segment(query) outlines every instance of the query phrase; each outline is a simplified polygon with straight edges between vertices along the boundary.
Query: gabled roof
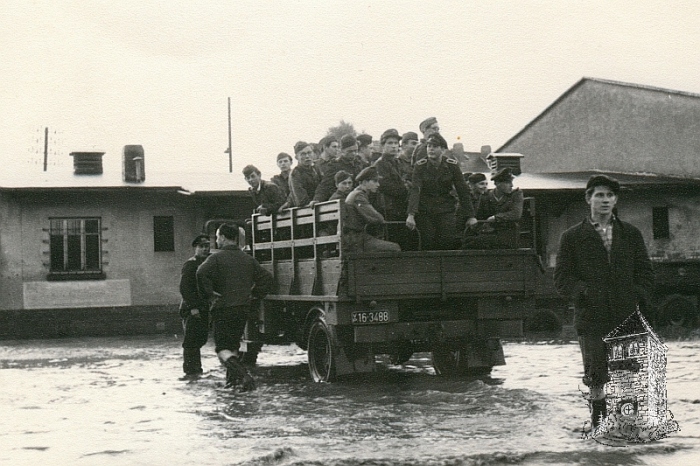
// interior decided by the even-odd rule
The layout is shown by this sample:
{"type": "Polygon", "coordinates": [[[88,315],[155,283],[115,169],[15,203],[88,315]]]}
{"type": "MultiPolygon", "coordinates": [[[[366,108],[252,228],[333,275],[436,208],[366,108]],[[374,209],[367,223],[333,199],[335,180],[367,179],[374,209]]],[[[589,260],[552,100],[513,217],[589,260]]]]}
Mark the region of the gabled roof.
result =
{"type": "Polygon", "coordinates": [[[607,342],[611,340],[623,338],[634,335],[648,335],[661,345],[665,347],[646,319],[644,317],[638,309],[628,317],[617,327],[602,339],[607,342]]]}
{"type": "Polygon", "coordinates": [[[568,98],[573,93],[585,84],[591,82],[624,88],[649,91],[662,93],[668,95],[675,95],[700,99],[700,94],[686,92],[661,88],[651,86],[594,78],[584,77],[576,83],[551,104],[547,108],[531,121],[522,129],[510,138],[499,148],[494,152],[501,152],[513,141],[517,139],[534,125],[546,116],[562,102],[568,98]]]}

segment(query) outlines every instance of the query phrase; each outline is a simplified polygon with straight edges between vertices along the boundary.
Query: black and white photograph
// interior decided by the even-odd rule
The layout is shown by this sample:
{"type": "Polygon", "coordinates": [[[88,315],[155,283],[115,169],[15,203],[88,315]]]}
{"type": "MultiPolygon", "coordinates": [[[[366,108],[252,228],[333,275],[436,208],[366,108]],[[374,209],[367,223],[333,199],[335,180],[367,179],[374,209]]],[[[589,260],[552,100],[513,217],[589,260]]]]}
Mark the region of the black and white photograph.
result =
{"type": "Polygon", "coordinates": [[[700,463],[700,121],[700,6],[693,1],[508,1],[326,0],[167,2],[151,0],[7,0],[0,21],[0,105],[4,114],[0,135],[0,463],[10,465],[384,466],[571,465],[691,465],[700,463]]]}

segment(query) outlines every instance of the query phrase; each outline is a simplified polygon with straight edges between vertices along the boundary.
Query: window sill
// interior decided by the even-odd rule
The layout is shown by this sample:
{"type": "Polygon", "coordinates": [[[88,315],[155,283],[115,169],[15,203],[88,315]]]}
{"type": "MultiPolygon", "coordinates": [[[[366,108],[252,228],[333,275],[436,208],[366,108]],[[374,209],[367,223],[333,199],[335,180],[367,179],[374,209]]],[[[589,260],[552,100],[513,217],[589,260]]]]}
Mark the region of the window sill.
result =
{"type": "Polygon", "coordinates": [[[105,280],[107,275],[103,272],[95,272],[50,272],[47,276],[47,281],[68,281],[91,280],[105,280]]]}

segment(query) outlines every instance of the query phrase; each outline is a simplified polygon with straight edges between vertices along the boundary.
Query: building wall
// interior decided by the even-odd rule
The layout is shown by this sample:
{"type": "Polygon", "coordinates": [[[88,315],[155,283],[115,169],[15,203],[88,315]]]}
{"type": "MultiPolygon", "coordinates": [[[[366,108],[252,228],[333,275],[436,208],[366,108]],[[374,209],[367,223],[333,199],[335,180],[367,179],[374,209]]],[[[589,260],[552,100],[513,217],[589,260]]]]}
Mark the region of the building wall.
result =
{"type": "Polygon", "coordinates": [[[697,162],[700,155],[700,96],[607,83],[593,80],[584,81],[563,97],[524,130],[505,144],[498,152],[516,152],[524,155],[523,170],[529,172],[563,172],[596,169],[621,172],[639,172],[696,177],[700,176],[700,166],[697,162]]]}
{"type": "Polygon", "coordinates": [[[0,241],[0,310],[8,310],[70,307],[75,308],[127,306],[150,306],[177,305],[180,298],[178,290],[179,274],[182,263],[192,254],[190,243],[192,238],[200,232],[204,219],[196,203],[190,197],[172,193],[153,193],[142,190],[119,190],[121,191],[83,193],[66,191],[50,193],[4,194],[0,198],[0,220],[3,226],[0,241]],[[49,265],[49,217],[100,217],[102,221],[103,272],[107,275],[105,280],[48,281],[49,265]],[[153,217],[157,216],[174,216],[175,251],[170,252],[154,252],[153,217]]]}

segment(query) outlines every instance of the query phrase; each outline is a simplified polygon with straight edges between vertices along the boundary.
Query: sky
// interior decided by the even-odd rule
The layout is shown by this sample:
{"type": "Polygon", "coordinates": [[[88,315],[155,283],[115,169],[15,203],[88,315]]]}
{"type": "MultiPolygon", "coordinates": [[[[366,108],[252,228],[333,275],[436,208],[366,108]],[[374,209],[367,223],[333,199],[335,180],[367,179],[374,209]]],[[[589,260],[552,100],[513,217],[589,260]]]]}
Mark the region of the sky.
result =
{"type": "Polygon", "coordinates": [[[0,21],[0,106],[3,116],[0,126],[0,160],[5,170],[43,171],[44,128],[49,127],[49,170],[72,170],[71,151],[103,151],[105,170],[120,170],[123,145],[143,144],[147,172],[229,171],[227,98],[231,98],[234,176],[250,163],[257,165],[268,179],[278,171],[274,160],[280,151],[292,153],[296,140],[316,142],[343,119],[376,138],[387,128],[418,132],[419,122],[436,115],[448,143],[462,142],[467,151],[479,151],[482,145],[501,146],[583,77],[620,81],[700,94],[700,3],[689,1],[463,1],[306,1],[213,1],[200,2],[132,0],[49,1],[5,0],[0,21]]]}

